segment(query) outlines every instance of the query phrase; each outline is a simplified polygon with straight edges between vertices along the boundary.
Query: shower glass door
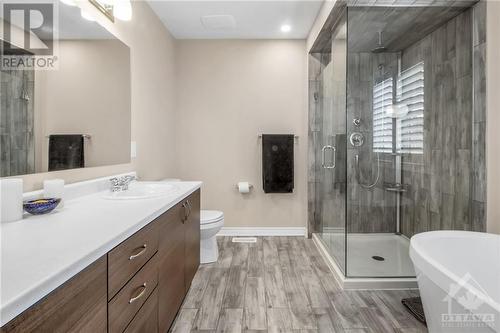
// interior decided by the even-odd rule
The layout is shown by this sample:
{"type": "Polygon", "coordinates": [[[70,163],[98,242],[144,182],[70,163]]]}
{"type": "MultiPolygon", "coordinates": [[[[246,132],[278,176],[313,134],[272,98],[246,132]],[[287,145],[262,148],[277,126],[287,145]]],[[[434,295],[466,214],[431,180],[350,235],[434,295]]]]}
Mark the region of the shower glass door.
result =
{"type": "Polygon", "coordinates": [[[319,235],[341,269],[345,272],[346,262],[346,133],[346,54],[347,47],[346,30],[346,17],[344,14],[335,27],[331,39],[325,42],[322,52],[315,54],[316,60],[320,62],[317,96],[318,109],[316,122],[317,130],[316,137],[318,141],[316,147],[317,183],[316,192],[319,216],[321,228],[319,235]]]}

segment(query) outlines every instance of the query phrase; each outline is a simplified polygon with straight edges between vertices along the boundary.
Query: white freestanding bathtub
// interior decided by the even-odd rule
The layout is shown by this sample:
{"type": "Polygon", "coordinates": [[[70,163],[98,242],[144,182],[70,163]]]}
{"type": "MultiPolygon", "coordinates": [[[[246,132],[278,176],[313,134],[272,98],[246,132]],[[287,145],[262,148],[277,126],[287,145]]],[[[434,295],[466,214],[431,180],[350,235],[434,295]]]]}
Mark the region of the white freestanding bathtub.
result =
{"type": "Polygon", "coordinates": [[[461,231],[436,231],[417,234],[411,238],[410,249],[410,256],[413,262],[422,299],[429,332],[465,332],[469,333],[482,332],[500,332],[500,235],[461,231]]]}

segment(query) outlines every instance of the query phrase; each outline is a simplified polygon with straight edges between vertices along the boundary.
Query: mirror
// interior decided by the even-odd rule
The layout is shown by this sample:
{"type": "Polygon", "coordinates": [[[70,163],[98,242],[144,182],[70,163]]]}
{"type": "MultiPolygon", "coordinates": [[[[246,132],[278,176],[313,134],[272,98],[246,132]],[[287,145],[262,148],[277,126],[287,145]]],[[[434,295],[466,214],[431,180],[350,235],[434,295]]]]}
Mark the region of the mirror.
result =
{"type": "Polygon", "coordinates": [[[114,22],[114,17],[113,6],[110,2],[109,0],[108,1],[98,0],[89,0],[90,4],[91,3],[102,13],[109,19],[113,22],[114,22]]]}
{"type": "Polygon", "coordinates": [[[130,65],[130,49],[98,23],[83,19],[79,8],[56,2],[52,9],[53,19],[50,23],[50,8],[31,8],[31,22],[16,21],[15,10],[23,12],[27,7],[3,8],[2,33],[0,110],[0,177],[11,176],[77,168],[129,163],[131,142],[130,65]],[[37,16],[32,13],[37,11],[43,18],[41,26],[35,22],[37,16]],[[24,30],[23,24],[32,28],[24,30]],[[46,21],[52,25],[46,26],[46,21]]]}

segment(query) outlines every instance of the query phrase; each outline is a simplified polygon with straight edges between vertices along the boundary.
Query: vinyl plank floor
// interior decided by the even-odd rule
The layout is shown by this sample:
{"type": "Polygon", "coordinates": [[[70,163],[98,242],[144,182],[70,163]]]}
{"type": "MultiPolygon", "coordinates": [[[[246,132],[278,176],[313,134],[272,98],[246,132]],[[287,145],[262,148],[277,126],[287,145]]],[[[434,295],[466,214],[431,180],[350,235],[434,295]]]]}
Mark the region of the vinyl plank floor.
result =
{"type": "Polygon", "coordinates": [[[245,328],[248,330],[267,330],[266,302],[264,282],[263,278],[257,277],[248,277],[245,290],[245,306],[244,310],[245,318],[245,328]]]}
{"type": "Polygon", "coordinates": [[[224,309],[222,312],[218,322],[218,326],[216,332],[219,333],[238,333],[242,332],[243,328],[243,309],[224,309]]]}
{"type": "Polygon", "coordinates": [[[218,262],[201,266],[198,271],[182,307],[171,329],[175,333],[241,332],[246,333],[385,333],[390,332],[413,333],[427,333],[426,328],[409,314],[401,303],[401,298],[417,296],[419,292],[407,290],[375,291],[344,291],[331,272],[321,256],[312,240],[299,237],[258,237],[256,243],[231,243],[231,237],[219,237],[218,242],[220,254],[218,262]]]}

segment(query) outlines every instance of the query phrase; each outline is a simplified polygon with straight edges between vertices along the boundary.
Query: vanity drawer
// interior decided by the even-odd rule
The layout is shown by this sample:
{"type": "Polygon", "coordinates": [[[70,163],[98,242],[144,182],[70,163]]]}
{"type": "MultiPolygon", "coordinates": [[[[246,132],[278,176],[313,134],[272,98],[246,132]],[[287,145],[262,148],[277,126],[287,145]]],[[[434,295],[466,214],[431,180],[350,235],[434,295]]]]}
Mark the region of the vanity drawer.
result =
{"type": "Polygon", "coordinates": [[[129,325],[123,333],[158,333],[158,288],[156,288],[150,296],[129,325]]]}
{"type": "Polygon", "coordinates": [[[158,283],[158,269],[155,255],[118,293],[108,304],[108,323],[109,333],[122,333],[132,319],[154,290],[158,283]]]}
{"type": "Polygon", "coordinates": [[[157,222],[152,222],[116,247],[108,253],[108,301],[112,298],[127,282],[158,250],[158,241],[157,222]]]}

